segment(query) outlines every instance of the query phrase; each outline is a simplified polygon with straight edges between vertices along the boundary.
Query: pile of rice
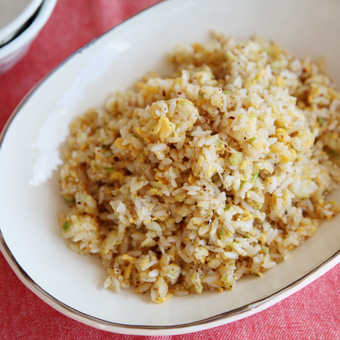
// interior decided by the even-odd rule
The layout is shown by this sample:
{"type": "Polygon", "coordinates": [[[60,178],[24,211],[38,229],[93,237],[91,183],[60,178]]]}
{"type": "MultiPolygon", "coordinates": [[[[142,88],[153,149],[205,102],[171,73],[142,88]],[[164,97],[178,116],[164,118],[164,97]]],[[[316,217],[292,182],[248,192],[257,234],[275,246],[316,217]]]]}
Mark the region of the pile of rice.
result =
{"type": "Polygon", "coordinates": [[[134,90],[113,95],[102,109],[91,109],[72,123],[60,181],[61,194],[69,205],[69,212],[61,213],[60,222],[63,237],[70,240],[73,248],[80,253],[99,256],[108,274],[103,286],[116,290],[133,286],[137,293],[148,293],[154,303],[165,302],[174,295],[199,294],[204,290],[221,291],[229,289],[245,274],[261,275],[267,269],[288,258],[290,251],[314,233],[322,220],[334,217],[340,210],[336,202],[326,198],[340,180],[339,162],[340,138],[340,96],[330,78],[323,72],[321,64],[308,58],[301,60],[284,51],[275,43],[256,37],[238,42],[233,38],[213,33],[210,42],[177,47],[169,58],[176,71],[166,79],[150,73],[136,84],[134,90]]]}

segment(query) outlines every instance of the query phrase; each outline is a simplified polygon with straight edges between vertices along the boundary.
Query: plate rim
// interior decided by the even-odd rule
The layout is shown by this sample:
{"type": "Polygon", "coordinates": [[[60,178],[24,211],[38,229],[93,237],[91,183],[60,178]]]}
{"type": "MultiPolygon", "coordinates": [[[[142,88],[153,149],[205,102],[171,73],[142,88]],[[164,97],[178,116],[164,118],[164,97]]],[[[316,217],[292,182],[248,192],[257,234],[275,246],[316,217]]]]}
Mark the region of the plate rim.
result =
{"type": "Polygon", "coordinates": [[[292,295],[320,277],[339,263],[340,263],[340,249],[330,257],[313,269],[298,279],[286,286],[263,298],[229,311],[196,321],[183,324],[158,326],[148,325],[135,325],[119,323],[114,322],[95,317],[80,311],[62,302],[53,296],[37,284],[21,266],[17,261],[7,245],[2,233],[0,229],[0,250],[9,265],[21,282],[32,292],[51,307],[74,320],[101,330],[123,334],[132,335],[144,335],[148,336],[163,335],[177,335],[194,332],[230,323],[244,318],[264,310],[292,295]]]}

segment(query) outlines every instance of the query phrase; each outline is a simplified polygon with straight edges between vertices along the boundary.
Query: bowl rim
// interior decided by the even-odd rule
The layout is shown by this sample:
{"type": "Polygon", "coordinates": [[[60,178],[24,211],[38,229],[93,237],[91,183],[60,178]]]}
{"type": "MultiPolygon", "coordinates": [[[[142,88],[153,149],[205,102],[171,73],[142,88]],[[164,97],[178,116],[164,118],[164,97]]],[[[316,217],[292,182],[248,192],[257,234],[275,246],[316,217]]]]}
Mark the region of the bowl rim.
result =
{"type": "Polygon", "coordinates": [[[30,0],[29,2],[19,14],[2,28],[0,30],[0,42],[3,43],[7,41],[9,41],[10,37],[18,31],[31,17],[34,13],[40,6],[42,4],[43,0],[30,0]]]}
{"type": "Polygon", "coordinates": [[[49,18],[56,4],[57,0],[44,0],[41,2],[41,6],[36,16],[33,21],[26,30],[25,30],[19,35],[15,38],[0,48],[0,60],[4,59],[13,53],[21,48],[28,43],[35,37],[45,24],[49,18]]]}
{"type": "MultiPolygon", "coordinates": [[[[214,327],[227,324],[255,314],[268,308],[288,297],[310,284],[335,266],[340,263],[340,249],[324,261],[299,278],[288,285],[263,298],[234,309],[206,318],[191,322],[173,325],[162,325],[158,326],[150,325],[135,325],[119,323],[105,320],[80,311],[62,302],[53,296],[37,284],[21,266],[18,262],[7,245],[0,227],[0,251],[15,274],[26,287],[47,304],[64,315],[74,320],[101,330],[122,334],[147,336],[168,335],[177,335],[195,332],[214,327]]],[[[133,15],[93,39],[72,53],[46,75],[35,85],[30,90],[19,103],[10,116],[3,128],[0,134],[0,152],[6,135],[13,121],[22,108],[26,103],[41,86],[70,59],[76,55],[82,53],[85,49],[123,24],[148,10],[167,1],[163,0],[144,9],[137,12],[133,15]]],[[[50,3],[49,11],[52,11],[57,0],[44,0],[43,2],[50,3]]]]}

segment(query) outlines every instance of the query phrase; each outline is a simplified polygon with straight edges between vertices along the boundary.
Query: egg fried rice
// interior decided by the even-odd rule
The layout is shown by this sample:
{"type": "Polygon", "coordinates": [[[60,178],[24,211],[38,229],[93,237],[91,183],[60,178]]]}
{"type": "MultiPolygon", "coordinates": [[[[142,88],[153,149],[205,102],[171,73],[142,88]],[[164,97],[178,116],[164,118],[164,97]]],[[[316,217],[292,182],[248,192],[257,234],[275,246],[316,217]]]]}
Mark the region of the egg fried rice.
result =
{"type": "Polygon", "coordinates": [[[339,204],[327,197],[340,180],[339,162],[340,96],[319,62],[294,57],[275,43],[256,37],[240,41],[214,33],[207,43],[176,47],[169,57],[175,71],[168,78],[149,73],[129,91],[112,95],[103,108],[90,109],[71,123],[68,147],[60,174],[61,194],[69,206],[68,211],[61,213],[60,222],[63,237],[69,240],[72,248],[82,254],[99,256],[108,274],[103,286],[115,291],[132,286],[137,293],[148,293],[154,303],[165,302],[174,295],[201,294],[203,290],[220,291],[233,288],[238,279],[247,274],[262,276],[263,272],[289,257],[290,251],[316,232],[322,220],[333,218],[339,211],[339,204]]]}

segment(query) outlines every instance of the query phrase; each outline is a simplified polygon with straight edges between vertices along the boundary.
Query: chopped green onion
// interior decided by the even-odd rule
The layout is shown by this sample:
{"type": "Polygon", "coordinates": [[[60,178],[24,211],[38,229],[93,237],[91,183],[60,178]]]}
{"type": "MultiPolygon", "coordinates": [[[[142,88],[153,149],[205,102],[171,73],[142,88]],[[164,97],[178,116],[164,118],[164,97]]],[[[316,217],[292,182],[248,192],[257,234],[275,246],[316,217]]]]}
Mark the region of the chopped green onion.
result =
{"type": "Polygon", "coordinates": [[[264,253],[267,254],[269,253],[269,247],[263,245],[262,248],[264,253]]]}
{"type": "Polygon", "coordinates": [[[326,119],[322,117],[318,117],[318,119],[319,123],[323,124],[326,123],[326,119]]]}
{"type": "Polygon", "coordinates": [[[220,280],[225,283],[228,283],[228,276],[224,276],[223,278],[222,276],[220,280]]]}
{"type": "Polygon", "coordinates": [[[72,223],[73,222],[71,222],[67,220],[66,220],[62,226],[62,228],[65,232],[66,231],[71,227],[72,223]]]}
{"type": "Polygon", "coordinates": [[[307,195],[300,195],[302,196],[297,195],[298,198],[303,199],[307,199],[310,197],[307,195]]]}
{"type": "Polygon", "coordinates": [[[213,173],[215,174],[210,178],[212,178],[212,182],[215,183],[219,180],[219,177],[217,173],[213,173]]]}
{"type": "Polygon", "coordinates": [[[203,94],[201,93],[199,93],[199,95],[202,99],[203,98],[203,94]]]}
{"type": "Polygon", "coordinates": [[[296,100],[297,100],[295,97],[291,97],[289,98],[289,102],[291,105],[295,105],[296,104],[296,100]]]}
{"type": "Polygon", "coordinates": [[[225,90],[222,92],[225,94],[229,94],[229,91],[225,90]]]}
{"type": "Polygon", "coordinates": [[[219,238],[223,240],[226,236],[226,234],[224,230],[222,229],[218,229],[218,236],[221,237],[219,238]]]}
{"type": "Polygon", "coordinates": [[[136,138],[138,138],[138,136],[137,135],[133,133],[132,136],[136,138]]]}
{"type": "Polygon", "coordinates": [[[284,61],[282,60],[276,60],[278,61],[274,61],[271,65],[272,69],[276,69],[284,67],[284,61]]]}
{"type": "Polygon", "coordinates": [[[195,287],[195,289],[196,293],[201,294],[203,289],[202,287],[195,287]]]}
{"type": "Polygon", "coordinates": [[[75,202],[75,198],[73,197],[64,197],[65,202],[68,203],[74,203],[75,202]]]}
{"type": "Polygon", "coordinates": [[[332,148],[329,152],[330,155],[337,157],[339,157],[339,154],[337,150],[333,149],[332,148]]]}
{"type": "Polygon", "coordinates": [[[181,101],[178,103],[182,106],[183,106],[187,103],[185,101],[181,101]]]}
{"type": "Polygon", "coordinates": [[[117,169],[114,167],[104,167],[104,171],[110,172],[111,173],[115,171],[117,169]]]}
{"type": "Polygon", "coordinates": [[[255,173],[252,178],[252,181],[256,181],[256,179],[257,179],[259,175],[259,171],[255,173]]]}
{"type": "Polygon", "coordinates": [[[247,181],[241,181],[240,187],[241,189],[246,182],[247,184],[247,181]]]}
{"type": "Polygon", "coordinates": [[[254,137],[250,138],[250,140],[249,140],[251,143],[255,141],[256,139],[255,135],[254,137]]]}
{"type": "Polygon", "coordinates": [[[237,152],[232,154],[229,156],[229,161],[231,165],[235,166],[239,164],[241,162],[242,158],[242,154],[241,152],[237,152]]]}
{"type": "Polygon", "coordinates": [[[230,210],[230,206],[226,205],[225,207],[225,211],[226,211],[230,210]]]}

